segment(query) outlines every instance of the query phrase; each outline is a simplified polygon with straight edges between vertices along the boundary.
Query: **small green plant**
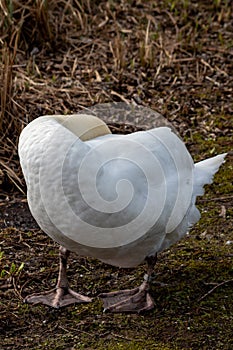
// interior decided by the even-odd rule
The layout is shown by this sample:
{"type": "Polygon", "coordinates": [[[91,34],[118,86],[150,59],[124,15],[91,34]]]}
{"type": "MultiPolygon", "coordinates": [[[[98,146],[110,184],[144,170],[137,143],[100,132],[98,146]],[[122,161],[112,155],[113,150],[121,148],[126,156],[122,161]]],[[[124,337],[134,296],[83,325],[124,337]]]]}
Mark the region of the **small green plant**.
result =
{"type": "Polygon", "coordinates": [[[18,276],[19,276],[20,272],[23,270],[24,266],[24,262],[22,262],[17,268],[17,266],[13,261],[10,266],[7,265],[2,269],[0,273],[0,277],[2,278],[7,275],[9,276],[7,277],[18,276]]]}

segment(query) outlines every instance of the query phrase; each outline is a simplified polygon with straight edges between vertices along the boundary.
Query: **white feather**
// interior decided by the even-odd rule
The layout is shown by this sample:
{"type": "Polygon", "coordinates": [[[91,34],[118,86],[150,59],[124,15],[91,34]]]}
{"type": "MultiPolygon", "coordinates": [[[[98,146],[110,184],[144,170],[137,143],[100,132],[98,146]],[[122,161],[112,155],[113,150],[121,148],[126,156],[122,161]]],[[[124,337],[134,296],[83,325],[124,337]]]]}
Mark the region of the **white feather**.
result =
{"type": "Polygon", "coordinates": [[[194,183],[194,192],[196,196],[205,194],[204,193],[203,185],[207,184],[211,184],[212,183],[214,174],[218,171],[219,167],[224,163],[224,159],[227,154],[228,153],[224,153],[216,156],[199,162],[195,164],[194,175],[195,182],[194,183]]]}
{"type": "Polygon", "coordinates": [[[209,183],[224,160],[225,154],[194,164],[183,142],[169,129],[164,127],[126,135],[105,135],[83,142],[72,130],[65,127],[55,118],[47,116],[38,118],[29,124],[22,132],[19,143],[19,155],[28,190],[28,202],[32,214],[44,232],[66,248],[80,255],[91,256],[114,265],[125,267],[135,266],[144,260],[146,256],[165,249],[185,235],[190,226],[198,220],[200,215],[195,205],[196,196],[202,194],[204,184],[209,183]]]}

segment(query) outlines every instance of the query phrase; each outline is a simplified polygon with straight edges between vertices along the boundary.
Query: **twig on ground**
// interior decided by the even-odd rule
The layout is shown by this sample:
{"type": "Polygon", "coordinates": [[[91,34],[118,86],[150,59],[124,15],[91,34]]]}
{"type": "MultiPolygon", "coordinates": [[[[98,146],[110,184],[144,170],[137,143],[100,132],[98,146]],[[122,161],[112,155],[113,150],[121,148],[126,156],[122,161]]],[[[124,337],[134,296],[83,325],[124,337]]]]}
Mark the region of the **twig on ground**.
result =
{"type": "Polygon", "coordinates": [[[204,299],[212,293],[218,288],[226,284],[231,283],[233,282],[233,279],[225,281],[224,281],[220,283],[215,286],[209,291],[201,297],[198,300],[198,302],[202,301],[204,299]]]}

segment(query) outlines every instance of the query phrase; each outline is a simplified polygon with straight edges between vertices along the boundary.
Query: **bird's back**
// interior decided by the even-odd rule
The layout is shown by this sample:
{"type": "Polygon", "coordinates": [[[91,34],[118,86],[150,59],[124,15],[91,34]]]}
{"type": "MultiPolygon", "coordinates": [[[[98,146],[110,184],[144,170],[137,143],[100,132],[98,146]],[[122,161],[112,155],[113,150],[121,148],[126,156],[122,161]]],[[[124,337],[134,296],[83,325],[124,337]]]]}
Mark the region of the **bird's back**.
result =
{"type": "Polygon", "coordinates": [[[83,141],[70,129],[62,125],[58,119],[45,117],[34,122],[21,136],[19,148],[21,163],[28,187],[28,198],[31,212],[43,230],[56,241],[81,255],[89,255],[111,264],[126,267],[134,266],[139,263],[148,255],[165,248],[184,235],[190,225],[190,217],[196,217],[195,200],[197,194],[193,192],[194,186],[194,165],[191,157],[182,141],[166,127],[159,128],[144,132],[139,132],[128,135],[112,135],[108,133],[83,141]]]}

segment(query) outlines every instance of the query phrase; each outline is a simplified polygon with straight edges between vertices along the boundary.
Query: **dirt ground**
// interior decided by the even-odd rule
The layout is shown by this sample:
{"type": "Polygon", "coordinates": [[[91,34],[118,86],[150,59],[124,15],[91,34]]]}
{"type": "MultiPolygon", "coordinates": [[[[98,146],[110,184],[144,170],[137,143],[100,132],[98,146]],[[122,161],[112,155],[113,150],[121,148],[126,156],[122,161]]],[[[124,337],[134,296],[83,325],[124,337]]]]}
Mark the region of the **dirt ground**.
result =
{"type": "MultiPolygon", "coordinates": [[[[1,64],[0,167],[0,349],[36,349],[76,350],[81,349],[167,350],[232,349],[233,295],[232,257],[233,253],[232,211],[233,201],[232,171],[233,87],[233,1],[214,0],[210,1],[169,0],[157,1],[87,1],[12,1],[1,1],[0,12],[1,64]],[[82,293],[95,297],[93,303],[54,310],[48,307],[27,305],[23,301],[26,295],[38,291],[47,290],[55,286],[58,269],[58,245],[49,239],[38,227],[28,209],[25,186],[17,155],[17,144],[20,131],[31,120],[43,114],[65,114],[74,113],[99,103],[110,103],[115,102],[132,103],[148,107],[162,114],[177,130],[185,142],[195,161],[220,153],[229,152],[225,163],[215,177],[214,183],[206,188],[205,196],[198,199],[198,204],[202,217],[187,237],[160,255],[156,268],[156,278],[151,291],[156,303],[155,309],[142,315],[105,314],[98,293],[132,287],[141,283],[145,269],[144,264],[136,269],[119,269],[88,258],[80,258],[72,253],[69,263],[68,275],[72,288],[82,293]]],[[[145,120],[126,120],[110,118],[107,121],[114,132],[133,132],[140,129],[153,127],[155,120],[149,113],[145,120]]]]}

